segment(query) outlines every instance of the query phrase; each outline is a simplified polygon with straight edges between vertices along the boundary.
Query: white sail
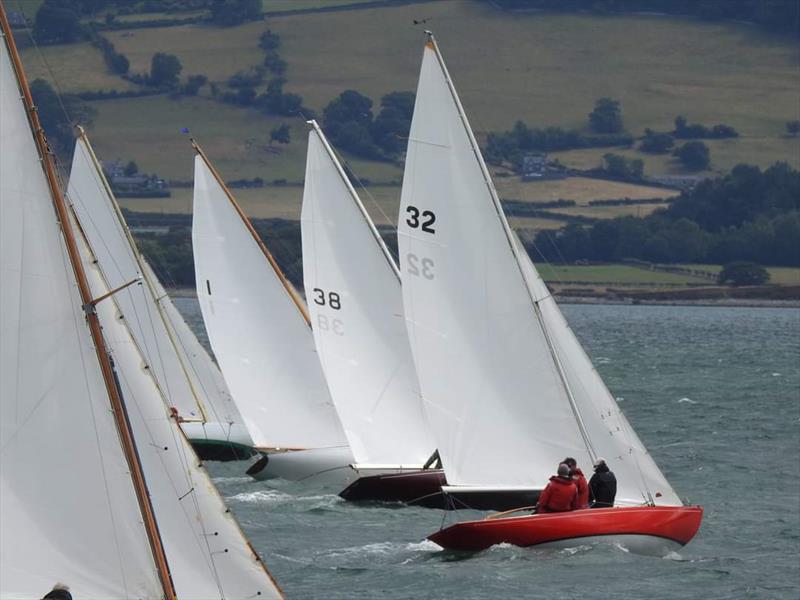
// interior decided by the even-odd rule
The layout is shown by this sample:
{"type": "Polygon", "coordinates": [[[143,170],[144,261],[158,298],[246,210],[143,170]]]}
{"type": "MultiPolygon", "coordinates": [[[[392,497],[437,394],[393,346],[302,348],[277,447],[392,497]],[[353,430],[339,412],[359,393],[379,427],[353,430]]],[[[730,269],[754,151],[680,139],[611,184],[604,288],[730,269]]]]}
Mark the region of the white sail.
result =
{"type": "MultiPolygon", "coordinates": [[[[142,276],[138,258],[104,179],[93,159],[90,149],[82,137],[76,143],[68,189],[68,196],[77,213],[82,229],[96,254],[101,269],[110,289],[114,289],[142,276]]],[[[194,389],[176,352],[160,311],[154,301],[153,293],[148,282],[144,281],[117,292],[115,296],[146,361],[153,372],[170,406],[175,407],[183,420],[202,421],[207,420],[203,404],[206,399],[201,390],[194,389]]]]}
{"type": "Polygon", "coordinates": [[[403,280],[403,297],[408,330],[417,371],[449,485],[543,486],[559,461],[571,454],[585,464],[588,457],[556,367],[545,342],[545,334],[531,304],[529,294],[500,221],[464,117],[448,84],[447,75],[431,42],[425,49],[409,140],[398,225],[399,253],[403,280]]]}
{"type": "MultiPolygon", "coordinates": [[[[146,367],[130,326],[131,321],[121,310],[122,304],[117,302],[117,293],[97,304],[97,310],[126,406],[174,585],[179,598],[280,598],[281,594],[243,535],[233,516],[224,504],[176,421],[171,417],[151,370],[146,367]]],[[[110,291],[87,246],[83,245],[87,273],[94,297],[100,297],[110,291]]]]}
{"type": "Polygon", "coordinates": [[[66,250],[5,41],[0,41],[0,598],[41,598],[58,580],[70,586],[76,599],[159,598],[163,595],[131,479],[95,351],[76,289],[75,276],[66,250]]]}
{"type": "Polygon", "coordinates": [[[439,443],[449,484],[457,485],[543,485],[557,463],[569,454],[585,465],[601,455],[618,474],[620,501],[682,504],[614,402],[506,220],[476,142],[440,54],[431,37],[425,49],[409,143],[400,215],[399,244],[404,280],[404,303],[411,340],[424,397],[431,403],[435,433],[447,441],[439,443]]]}
{"type": "Polygon", "coordinates": [[[191,329],[175,306],[146,260],[142,260],[141,265],[145,280],[151,282],[155,297],[161,307],[176,348],[194,389],[201,390],[206,400],[205,404],[211,420],[227,426],[244,423],[218,367],[191,329]]]}
{"type": "Polygon", "coordinates": [[[288,293],[284,283],[270,264],[228,195],[202,157],[198,155],[195,160],[194,214],[192,235],[198,297],[212,348],[254,443],[259,448],[329,448],[346,446],[346,441],[329,395],[308,324],[288,293]]]}
{"type": "Polygon", "coordinates": [[[435,449],[423,410],[403,317],[400,283],[396,265],[319,129],[310,130],[301,223],[305,291],[317,349],[334,402],[356,462],[360,464],[372,464],[421,466],[435,449]]]}
{"type": "Polygon", "coordinates": [[[630,425],[564,317],[521,243],[514,235],[523,274],[535,300],[539,305],[544,323],[550,333],[554,349],[559,357],[589,439],[595,457],[602,456],[616,476],[618,481],[617,502],[641,502],[642,496],[658,505],[682,505],[681,500],[672,488],[630,425]]]}

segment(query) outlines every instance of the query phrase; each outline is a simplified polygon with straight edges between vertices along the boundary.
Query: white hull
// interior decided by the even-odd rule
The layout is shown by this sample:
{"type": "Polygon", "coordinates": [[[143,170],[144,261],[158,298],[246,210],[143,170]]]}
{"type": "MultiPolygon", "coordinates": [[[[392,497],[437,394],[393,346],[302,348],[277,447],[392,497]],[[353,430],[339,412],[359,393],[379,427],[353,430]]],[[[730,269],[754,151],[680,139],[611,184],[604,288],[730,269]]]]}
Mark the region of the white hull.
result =
{"type": "Polygon", "coordinates": [[[268,462],[264,468],[255,473],[247,472],[254,478],[258,480],[281,479],[292,481],[299,481],[316,485],[345,485],[358,476],[350,465],[355,461],[348,446],[331,448],[320,448],[294,451],[267,453],[268,462]]]}

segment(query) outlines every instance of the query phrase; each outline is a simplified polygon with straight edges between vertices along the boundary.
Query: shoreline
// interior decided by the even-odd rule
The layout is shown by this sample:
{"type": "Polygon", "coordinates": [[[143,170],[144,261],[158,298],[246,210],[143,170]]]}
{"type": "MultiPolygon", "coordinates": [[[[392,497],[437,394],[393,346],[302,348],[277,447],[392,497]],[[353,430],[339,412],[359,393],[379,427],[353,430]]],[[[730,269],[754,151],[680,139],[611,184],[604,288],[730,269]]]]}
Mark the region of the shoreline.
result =
{"type": "MultiPolygon", "coordinates": [[[[647,299],[627,297],[615,297],[603,295],[579,296],[560,295],[556,293],[554,297],[559,304],[628,305],[659,306],[690,306],[713,307],[739,307],[762,308],[800,308],[800,299],[719,298],[694,299],[674,298],[647,299]]],[[[196,290],[192,288],[168,288],[168,293],[171,298],[197,298],[196,290]]]]}

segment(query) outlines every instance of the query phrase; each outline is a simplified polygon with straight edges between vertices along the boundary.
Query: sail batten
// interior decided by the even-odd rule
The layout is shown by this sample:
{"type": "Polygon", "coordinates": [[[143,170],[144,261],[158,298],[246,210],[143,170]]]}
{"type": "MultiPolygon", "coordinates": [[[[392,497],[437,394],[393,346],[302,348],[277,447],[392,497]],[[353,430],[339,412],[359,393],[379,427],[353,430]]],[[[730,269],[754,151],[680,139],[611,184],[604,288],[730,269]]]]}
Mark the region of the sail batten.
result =
{"type": "Polygon", "coordinates": [[[314,122],[309,139],[301,223],[304,280],[317,351],[333,399],[357,464],[422,465],[435,449],[425,417],[402,314],[402,298],[396,265],[319,127],[314,122]]]}

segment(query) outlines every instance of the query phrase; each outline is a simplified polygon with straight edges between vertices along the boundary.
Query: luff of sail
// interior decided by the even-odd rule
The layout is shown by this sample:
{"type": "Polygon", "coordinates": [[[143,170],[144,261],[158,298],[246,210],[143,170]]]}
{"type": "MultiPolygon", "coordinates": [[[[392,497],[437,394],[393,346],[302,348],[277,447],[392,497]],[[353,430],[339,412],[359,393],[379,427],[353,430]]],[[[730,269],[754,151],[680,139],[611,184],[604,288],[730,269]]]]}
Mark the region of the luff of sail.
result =
{"type": "Polygon", "coordinates": [[[330,398],[307,321],[298,307],[298,300],[290,295],[283,279],[271,264],[237,207],[201,153],[195,159],[193,218],[192,236],[198,297],[212,348],[256,447],[263,449],[297,449],[346,447],[346,440],[330,398]]]}
{"type": "Polygon", "coordinates": [[[569,454],[585,465],[602,453],[619,474],[622,501],[681,504],[629,425],[583,351],[508,224],[468,122],[432,35],[426,44],[410,137],[400,214],[399,247],[404,261],[404,306],[423,393],[433,407],[435,427],[448,441],[440,446],[449,483],[457,485],[543,485],[556,464],[569,454]]]}
{"type": "Polygon", "coordinates": [[[108,381],[103,372],[78,291],[76,256],[69,251],[54,209],[56,187],[45,176],[42,166],[51,167],[35,143],[25,104],[32,106],[21,72],[19,83],[11,54],[16,54],[4,8],[0,3],[0,22],[4,39],[0,44],[0,267],[0,596],[12,598],[41,598],[57,580],[67,581],[79,598],[160,598],[174,593],[160,579],[131,474],[131,466],[121,444],[114,413],[110,410],[108,381]]]}
{"type": "Polygon", "coordinates": [[[309,138],[301,221],[304,282],[317,350],[333,399],[355,459],[361,465],[421,466],[435,448],[424,414],[402,314],[402,298],[397,267],[317,124],[312,122],[309,138]]]}

